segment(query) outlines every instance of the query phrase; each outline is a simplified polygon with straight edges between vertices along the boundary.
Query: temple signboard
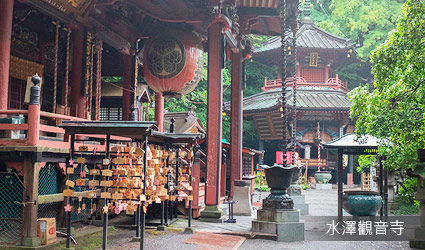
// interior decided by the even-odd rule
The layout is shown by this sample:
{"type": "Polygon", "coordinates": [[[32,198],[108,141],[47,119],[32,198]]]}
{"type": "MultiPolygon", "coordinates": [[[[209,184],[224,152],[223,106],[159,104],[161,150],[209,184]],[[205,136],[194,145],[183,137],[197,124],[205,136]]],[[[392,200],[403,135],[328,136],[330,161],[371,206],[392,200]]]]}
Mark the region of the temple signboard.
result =
{"type": "Polygon", "coordinates": [[[43,2],[49,5],[59,11],[69,16],[73,13],[79,16],[84,17],[85,17],[88,12],[89,8],[89,7],[93,1],[94,0],[37,0],[39,1],[34,0],[33,2],[43,2]]]}

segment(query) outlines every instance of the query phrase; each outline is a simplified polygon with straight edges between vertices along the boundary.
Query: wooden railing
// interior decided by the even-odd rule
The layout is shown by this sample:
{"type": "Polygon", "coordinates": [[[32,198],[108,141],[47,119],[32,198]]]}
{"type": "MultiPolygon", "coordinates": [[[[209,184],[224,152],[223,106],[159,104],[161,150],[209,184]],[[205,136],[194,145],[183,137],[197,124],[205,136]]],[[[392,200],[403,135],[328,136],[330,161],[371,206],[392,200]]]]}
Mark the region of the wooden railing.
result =
{"type": "MultiPolygon", "coordinates": [[[[323,87],[335,89],[342,89],[348,91],[347,84],[347,82],[344,82],[340,80],[338,74],[337,74],[335,78],[329,78],[326,82],[320,83],[310,83],[306,81],[303,77],[297,77],[296,80],[297,88],[300,87],[308,87],[312,86],[317,87],[323,87]]],[[[271,89],[280,88],[282,87],[282,79],[280,79],[268,80],[266,77],[265,80],[264,87],[262,87],[262,91],[267,91],[271,89]]],[[[286,79],[286,87],[293,87],[294,85],[294,77],[290,77],[286,79]]]]}
{"type": "MultiPolygon", "coordinates": [[[[69,149],[70,146],[69,141],[69,136],[65,134],[65,130],[57,126],[65,120],[80,121],[84,121],[87,119],[42,111],[36,111],[31,110],[0,110],[0,116],[12,116],[23,117],[24,123],[22,124],[10,124],[6,123],[0,124],[0,131],[8,131],[10,132],[2,133],[7,136],[4,138],[0,138],[0,146],[41,146],[53,148],[69,149]],[[39,117],[40,122],[37,124],[32,123],[33,118],[27,118],[30,117],[39,117]],[[10,131],[14,131],[18,136],[14,138],[10,137],[11,133],[10,131]],[[35,112],[35,114],[30,113],[35,112]]],[[[106,136],[102,135],[80,135],[96,139],[106,139],[106,136]]],[[[111,136],[111,140],[130,141],[130,138],[111,136]]],[[[104,147],[104,145],[88,144],[89,149],[95,147],[99,150],[104,147]]]]}

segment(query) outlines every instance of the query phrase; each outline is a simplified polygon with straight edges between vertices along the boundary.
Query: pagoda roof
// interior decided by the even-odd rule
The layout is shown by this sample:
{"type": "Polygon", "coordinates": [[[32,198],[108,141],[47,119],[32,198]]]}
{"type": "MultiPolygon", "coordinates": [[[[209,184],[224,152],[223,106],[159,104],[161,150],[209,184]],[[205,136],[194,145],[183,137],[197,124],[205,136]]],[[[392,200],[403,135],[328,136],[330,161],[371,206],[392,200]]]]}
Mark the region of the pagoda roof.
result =
{"type": "MultiPolygon", "coordinates": [[[[341,50],[345,51],[349,49],[354,49],[355,45],[350,39],[341,38],[322,29],[317,26],[312,22],[305,22],[298,31],[296,35],[297,41],[297,48],[306,49],[316,49],[337,50],[341,50]]],[[[273,50],[280,49],[281,45],[281,38],[278,36],[273,38],[267,42],[263,43],[260,47],[254,50],[255,53],[259,53],[273,50]]],[[[289,44],[292,45],[292,41],[293,37],[292,32],[288,32],[287,35],[289,44]]]]}
{"type": "MultiPolygon", "coordinates": [[[[312,87],[307,89],[297,89],[297,102],[296,104],[298,109],[315,110],[332,110],[347,111],[351,108],[351,103],[343,90],[338,90],[316,87],[312,87]]],[[[280,108],[281,88],[276,88],[243,99],[243,105],[244,113],[255,113],[275,110],[280,108]]],[[[293,104],[293,92],[292,88],[287,88],[287,104],[290,108],[293,104]]],[[[224,108],[227,113],[231,109],[230,102],[225,102],[224,108]]]]}
{"type": "Polygon", "coordinates": [[[175,127],[176,133],[191,133],[191,130],[195,128],[200,133],[206,133],[205,129],[201,124],[199,120],[196,116],[196,113],[192,110],[188,111],[190,112],[175,112],[165,113],[164,116],[164,131],[169,132],[169,129],[171,122],[170,120],[173,118],[175,119],[175,127]]]}

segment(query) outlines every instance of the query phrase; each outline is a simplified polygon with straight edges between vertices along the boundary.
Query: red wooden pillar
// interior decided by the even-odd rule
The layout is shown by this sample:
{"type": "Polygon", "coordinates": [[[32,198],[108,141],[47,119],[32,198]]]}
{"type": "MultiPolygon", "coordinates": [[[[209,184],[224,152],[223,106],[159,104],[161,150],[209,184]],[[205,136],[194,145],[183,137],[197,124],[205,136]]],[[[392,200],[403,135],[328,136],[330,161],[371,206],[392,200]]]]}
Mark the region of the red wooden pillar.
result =
{"type": "Polygon", "coordinates": [[[74,31],[72,39],[73,45],[73,51],[72,55],[73,59],[72,61],[71,86],[71,115],[82,118],[85,118],[85,112],[84,112],[86,104],[84,96],[82,94],[82,74],[83,56],[84,52],[83,48],[84,38],[84,31],[81,27],[80,29],[74,31]]]}
{"type": "Polygon", "coordinates": [[[122,120],[129,120],[130,109],[132,96],[132,92],[130,91],[132,88],[132,63],[133,59],[132,56],[128,55],[122,55],[123,65],[124,66],[123,73],[123,89],[122,110],[122,120]]]}
{"type": "Polygon", "coordinates": [[[157,123],[158,130],[159,132],[163,132],[164,114],[164,98],[162,93],[155,93],[155,120],[157,123]]]}
{"type": "Polygon", "coordinates": [[[0,3],[0,8],[1,12],[0,19],[0,90],[0,110],[6,110],[8,107],[8,94],[9,76],[10,58],[11,36],[12,27],[13,9],[14,0],[2,0],[0,3]]]}
{"type": "MultiPolygon", "coordinates": [[[[38,206],[37,202],[38,196],[39,166],[40,163],[35,161],[40,161],[41,155],[34,151],[32,154],[26,154],[24,160],[24,170],[25,174],[24,177],[23,204],[22,244],[25,246],[34,247],[40,245],[41,239],[37,235],[37,220],[38,206]]],[[[31,87],[30,94],[30,101],[28,111],[28,127],[27,144],[31,146],[39,146],[40,115],[40,87],[36,85],[40,84],[41,79],[38,77],[33,77],[31,82],[35,85],[31,87]]]]}
{"type": "Polygon", "coordinates": [[[329,78],[329,66],[327,65],[325,65],[325,82],[327,82],[329,78]]]}
{"type": "Polygon", "coordinates": [[[231,179],[230,178],[231,185],[230,196],[234,197],[233,196],[234,180],[242,180],[242,145],[243,123],[243,91],[242,66],[242,62],[241,53],[239,52],[237,53],[232,53],[231,88],[231,125],[230,154],[231,154],[230,161],[231,161],[230,166],[231,167],[230,171],[231,179]]]}
{"type": "Polygon", "coordinates": [[[193,209],[194,211],[193,216],[194,218],[198,218],[200,215],[200,210],[201,208],[199,204],[200,183],[200,164],[196,164],[194,163],[192,168],[192,172],[193,184],[192,183],[193,190],[192,195],[193,193],[193,209]]]}
{"type": "Polygon", "coordinates": [[[27,143],[32,146],[38,146],[39,144],[40,124],[40,104],[29,104],[28,109],[28,126],[27,143]]]}
{"type": "Polygon", "coordinates": [[[296,77],[301,77],[301,68],[299,64],[296,65],[297,69],[297,73],[296,77]]]}
{"type": "Polygon", "coordinates": [[[202,217],[220,218],[222,216],[222,212],[218,207],[219,201],[221,172],[222,152],[222,97],[223,93],[222,82],[222,74],[223,44],[222,27],[221,23],[216,23],[210,26],[208,36],[209,43],[208,44],[208,101],[207,114],[207,171],[206,194],[206,208],[201,214],[202,217]]]}

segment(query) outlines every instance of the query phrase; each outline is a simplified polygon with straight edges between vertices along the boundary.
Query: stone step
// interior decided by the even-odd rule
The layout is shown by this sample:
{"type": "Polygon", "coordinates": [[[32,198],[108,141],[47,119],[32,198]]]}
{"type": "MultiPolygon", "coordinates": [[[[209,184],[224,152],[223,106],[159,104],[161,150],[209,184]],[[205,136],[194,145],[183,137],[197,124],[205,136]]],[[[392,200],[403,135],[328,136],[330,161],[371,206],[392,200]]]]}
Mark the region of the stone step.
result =
{"type": "Polygon", "coordinates": [[[305,215],[309,214],[309,204],[303,203],[305,204],[294,204],[294,209],[298,209],[299,210],[301,215],[305,215]]]}
{"type": "Polygon", "coordinates": [[[301,195],[299,196],[291,196],[292,199],[294,204],[304,204],[305,202],[305,196],[301,195]]]}
{"type": "Polygon", "coordinates": [[[254,233],[277,234],[277,241],[289,242],[300,241],[304,240],[304,222],[287,222],[283,223],[266,221],[252,220],[252,229],[254,233]]]}

